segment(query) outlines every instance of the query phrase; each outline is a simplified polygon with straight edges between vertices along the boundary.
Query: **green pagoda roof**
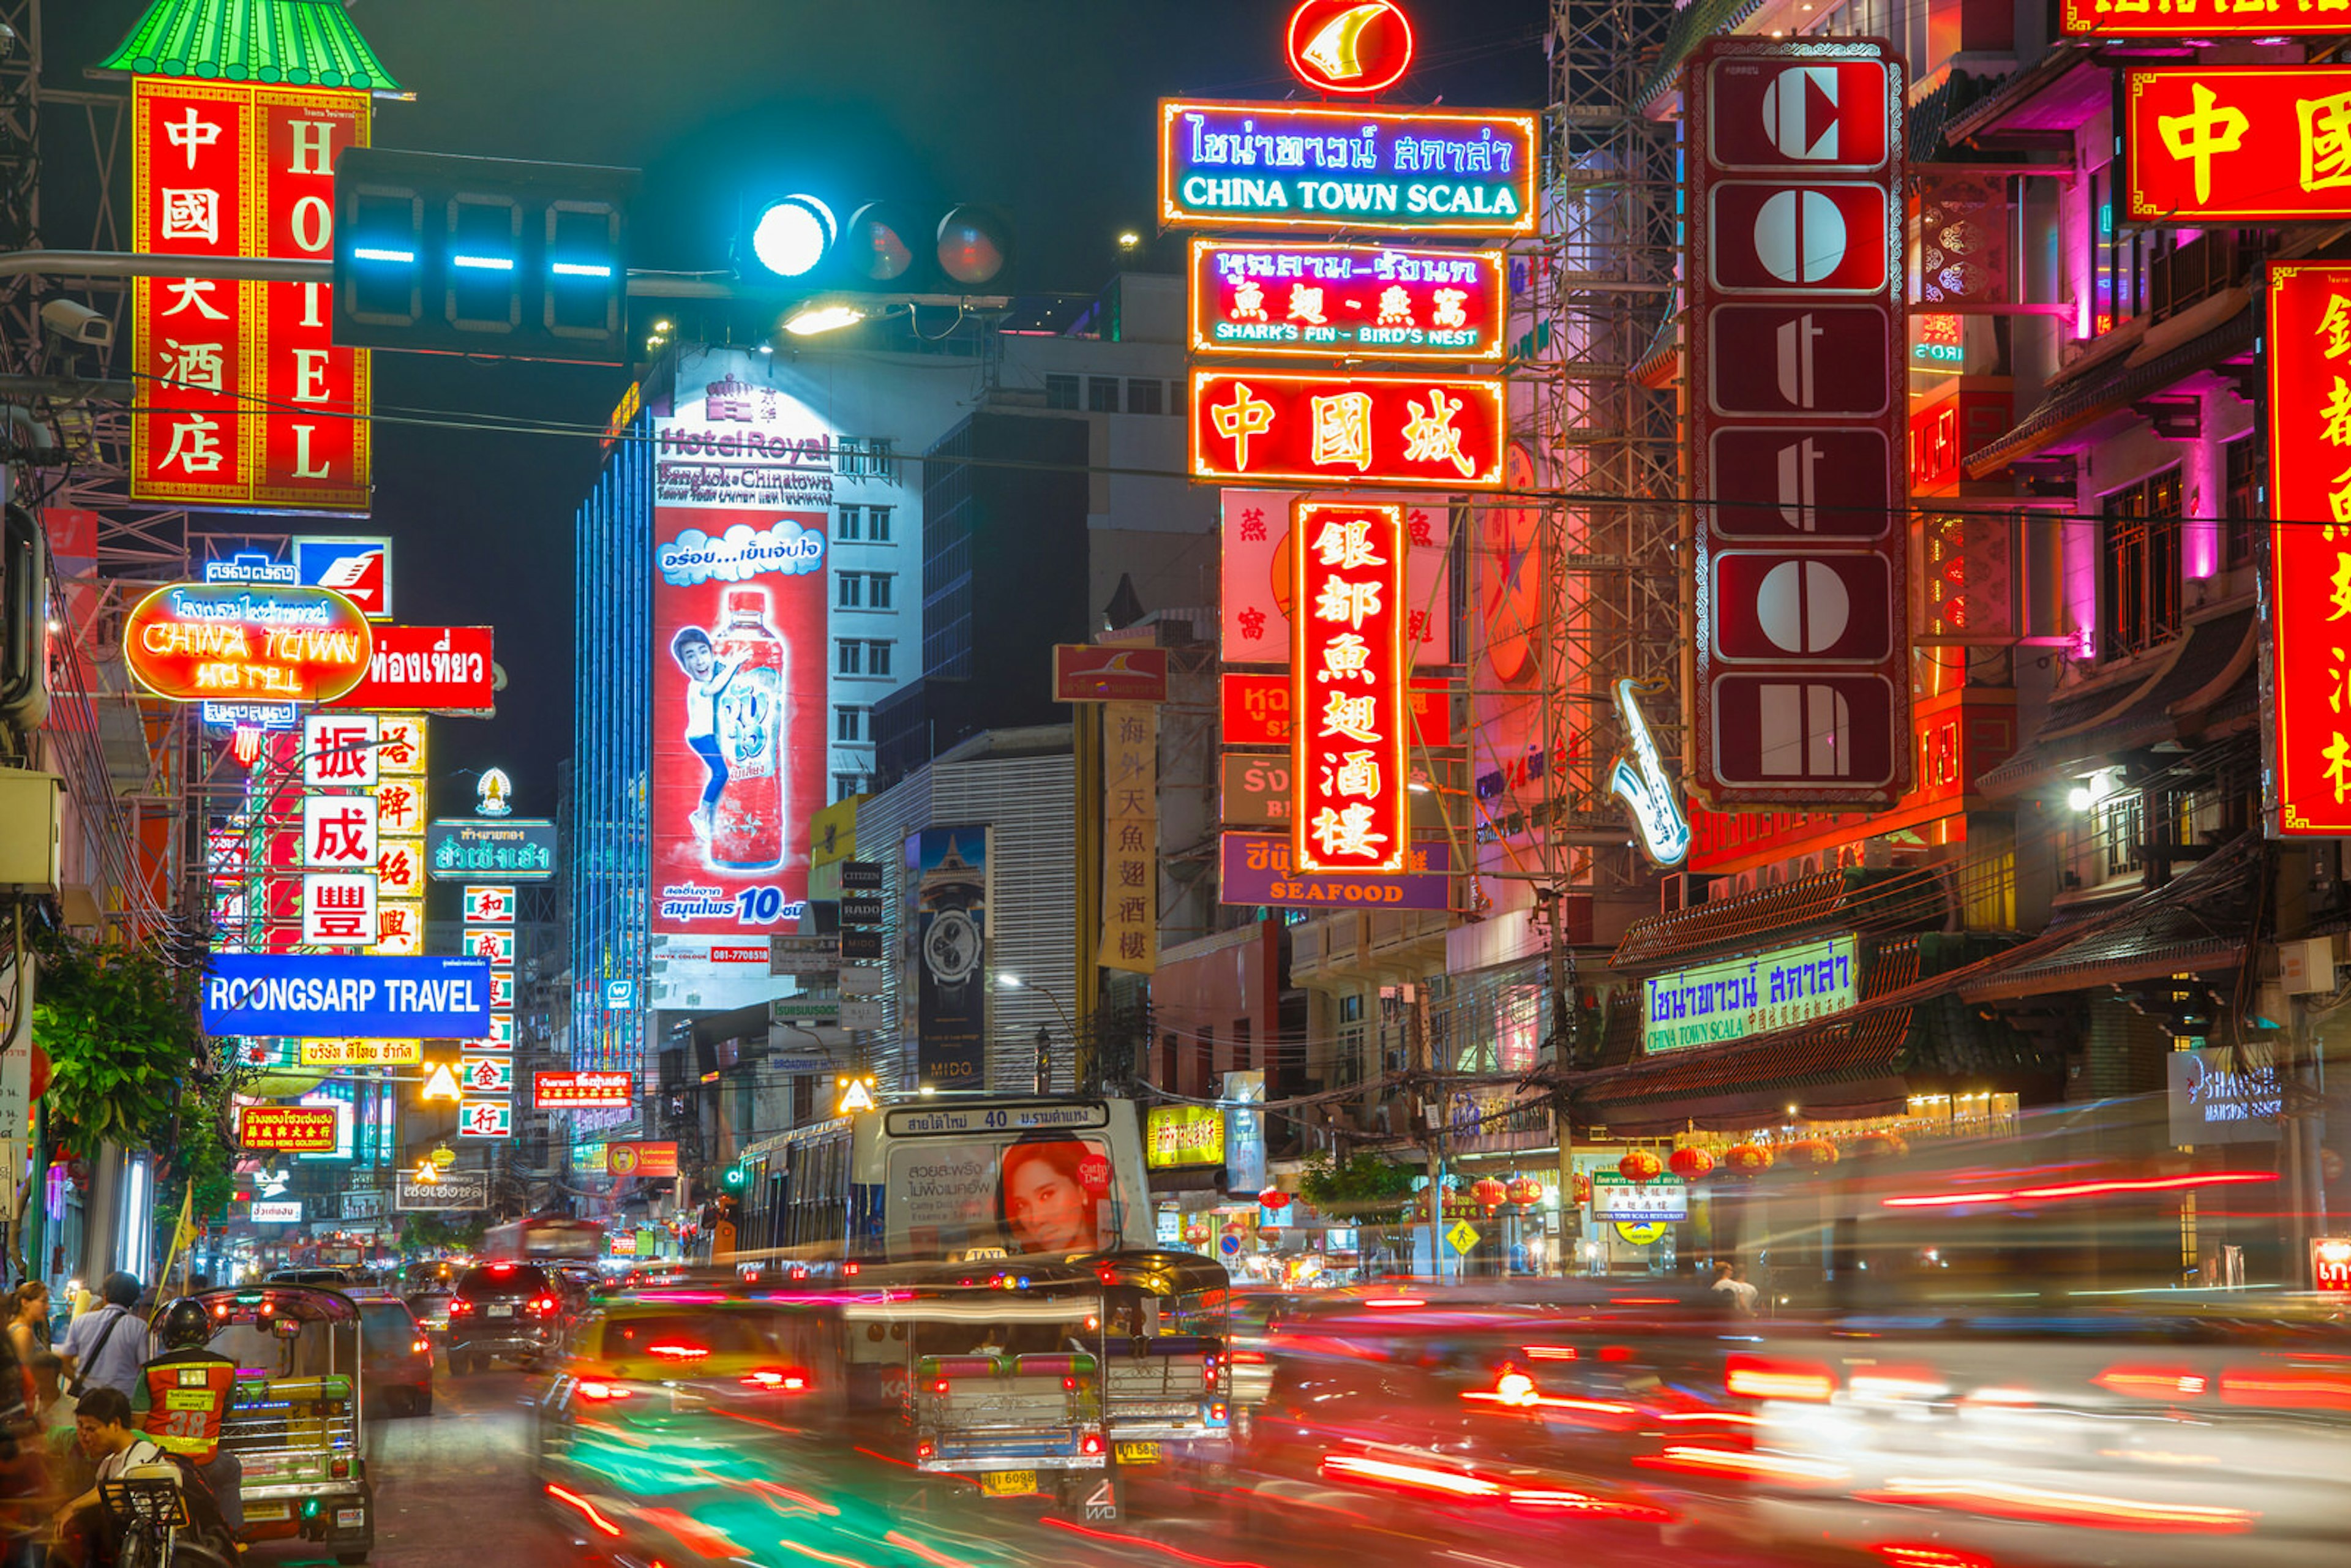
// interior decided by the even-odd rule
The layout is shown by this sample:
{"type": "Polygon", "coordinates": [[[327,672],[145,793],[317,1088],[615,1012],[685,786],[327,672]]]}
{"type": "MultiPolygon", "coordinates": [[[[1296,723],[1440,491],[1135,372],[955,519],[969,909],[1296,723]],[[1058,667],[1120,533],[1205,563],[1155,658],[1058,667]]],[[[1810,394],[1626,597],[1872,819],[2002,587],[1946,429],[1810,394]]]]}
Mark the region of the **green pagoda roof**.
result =
{"type": "Polygon", "coordinates": [[[402,92],[350,19],[341,0],[155,0],[124,41],[97,68],[141,74],[393,93],[402,92]]]}

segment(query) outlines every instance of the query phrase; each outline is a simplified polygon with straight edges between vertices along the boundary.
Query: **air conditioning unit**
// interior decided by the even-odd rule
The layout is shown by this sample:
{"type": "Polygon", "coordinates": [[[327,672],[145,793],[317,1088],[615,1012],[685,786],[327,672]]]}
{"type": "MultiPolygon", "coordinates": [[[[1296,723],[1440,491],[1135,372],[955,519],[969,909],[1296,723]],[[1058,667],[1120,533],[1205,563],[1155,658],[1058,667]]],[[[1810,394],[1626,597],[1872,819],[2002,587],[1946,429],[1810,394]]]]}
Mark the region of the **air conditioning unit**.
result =
{"type": "Polygon", "coordinates": [[[61,881],[61,779],[55,775],[27,769],[0,768],[0,894],[51,894],[58,891],[61,881]]]}

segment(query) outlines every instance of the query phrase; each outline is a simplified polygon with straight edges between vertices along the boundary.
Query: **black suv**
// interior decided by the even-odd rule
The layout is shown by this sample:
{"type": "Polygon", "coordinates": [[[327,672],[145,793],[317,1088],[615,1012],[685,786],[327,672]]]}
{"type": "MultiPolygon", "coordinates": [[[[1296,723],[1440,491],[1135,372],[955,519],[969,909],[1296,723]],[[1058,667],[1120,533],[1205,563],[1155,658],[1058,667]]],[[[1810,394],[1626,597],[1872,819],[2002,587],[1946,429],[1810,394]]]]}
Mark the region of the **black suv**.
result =
{"type": "Polygon", "coordinates": [[[561,1291],[544,1269],[528,1263],[496,1262],[472,1268],[458,1281],[448,1308],[447,1350],[452,1372],[462,1376],[502,1358],[527,1364],[536,1362],[554,1346],[559,1337],[566,1310],[561,1291]]]}

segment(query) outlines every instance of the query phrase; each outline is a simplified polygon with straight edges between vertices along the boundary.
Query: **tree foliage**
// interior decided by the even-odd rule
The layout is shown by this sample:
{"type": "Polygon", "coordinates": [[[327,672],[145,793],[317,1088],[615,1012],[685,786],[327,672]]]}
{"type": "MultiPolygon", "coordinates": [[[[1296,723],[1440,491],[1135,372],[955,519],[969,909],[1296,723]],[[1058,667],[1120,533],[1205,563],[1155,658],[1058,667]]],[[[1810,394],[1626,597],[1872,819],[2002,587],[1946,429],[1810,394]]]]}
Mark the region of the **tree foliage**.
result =
{"type": "Polygon", "coordinates": [[[42,1102],[51,1136],[86,1157],[109,1140],[130,1149],[170,1148],[184,1099],[183,1084],[203,1074],[206,1065],[192,976],[180,975],[141,949],[97,945],[60,934],[44,945],[37,987],[33,1036],[50,1060],[51,1078],[42,1102]]]}
{"type": "Polygon", "coordinates": [[[1301,1185],[1301,1194],[1323,1214],[1351,1218],[1367,1223],[1390,1223],[1398,1219],[1413,1196],[1413,1181],[1418,1171],[1367,1151],[1358,1151],[1340,1164],[1326,1151],[1319,1151],[1306,1160],[1301,1185]]]}

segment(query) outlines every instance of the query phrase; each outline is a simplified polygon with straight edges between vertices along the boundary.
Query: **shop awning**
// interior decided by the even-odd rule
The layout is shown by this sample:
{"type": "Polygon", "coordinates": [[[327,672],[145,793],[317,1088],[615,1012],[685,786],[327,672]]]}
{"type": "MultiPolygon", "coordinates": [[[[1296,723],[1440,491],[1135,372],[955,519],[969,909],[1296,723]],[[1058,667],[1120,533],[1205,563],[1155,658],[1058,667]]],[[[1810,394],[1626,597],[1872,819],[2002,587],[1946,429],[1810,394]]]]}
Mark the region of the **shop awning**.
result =
{"type": "MultiPolygon", "coordinates": [[[[2002,80],[1996,90],[1952,111],[1942,127],[1942,140],[1950,147],[1972,141],[1991,147],[2053,145],[2112,106],[2112,75],[2085,48],[2060,42],[2032,66],[2002,80]]],[[[2063,172],[2062,165],[2052,165],[2052,173],[2063,172]]]]}
{"type": "Polygon", "coordinates": [[[1610,960],[1612,968],[1634,973],[1665,967],[1708,953],[1781,944],[1797,939],[1809,929],[1865,931],[1899,929],[1941,915],[1946,897],[1940,882],[1915,872],[1845,869],[1797,879],[1749,894],[1634,922],[1610,960]]]}
{"type": "Polygon", "coordinates": [[[2200,733],[2238,698],[2252,695],[2256,683],[2253,664],[2258,652],[2258,627],[2253,606],[2249,601],[2204,613],[2158,657],[2119,676],[2095,680],[2053,702],[2042,726],[2013,757],[1978,777],[1977,791],[1994,798],[2010,796],[2041,779],[2081,765],[2200,733]]]}
{"type": "Polygon", "coordinates": [[[1986,479],[2022,459],[2064,444],[2092,425],[2147,398],[2167,391],[2188,377],[2252,352],[2256,325],[2248,290],[2236,287],[2147,329],[2135,351],[2105,363],[2095,374],[2078,376],[2053,392],[2012,429],[1965,457],[1962,467],[1970,479],[1986,479]]]}

